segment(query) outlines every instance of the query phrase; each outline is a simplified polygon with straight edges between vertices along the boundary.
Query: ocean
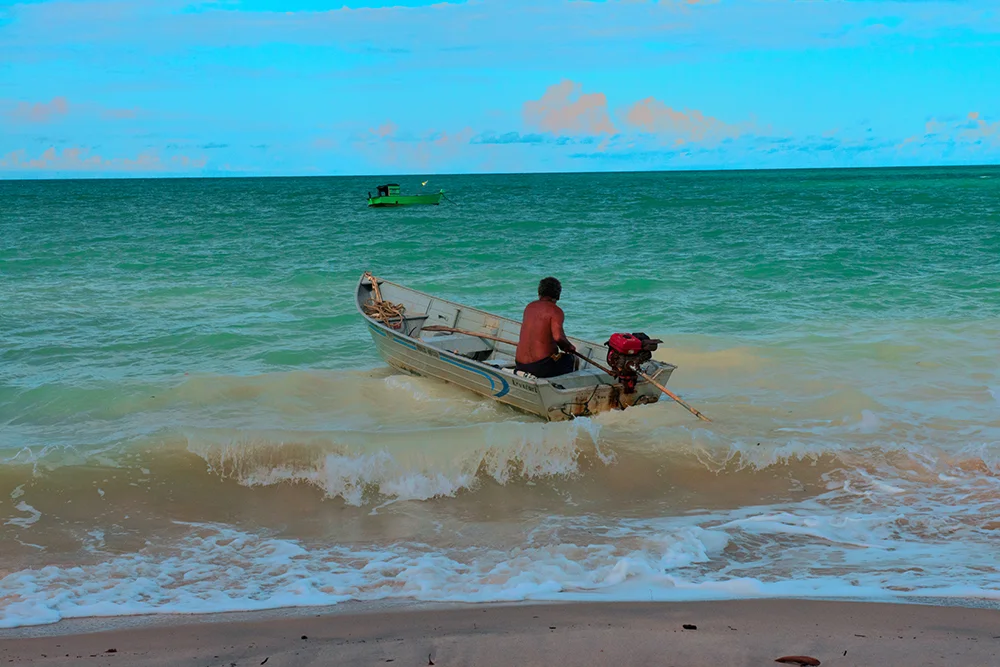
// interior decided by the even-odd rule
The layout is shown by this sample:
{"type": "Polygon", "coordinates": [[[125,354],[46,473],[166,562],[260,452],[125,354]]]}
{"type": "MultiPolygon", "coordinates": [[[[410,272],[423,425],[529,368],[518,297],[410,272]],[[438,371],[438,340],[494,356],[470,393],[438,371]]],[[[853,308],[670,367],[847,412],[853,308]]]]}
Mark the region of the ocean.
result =
{"type": "Polygon", "coordinates": [[[327,605],[347,601],[700,600],[778,596],[994,604],[1000,591],[1000,167],[974,168],[534,175],[430,176],[426,189],[444,188],[447,199],[438,207],[367,210],[364,197],[385,181],[414,193],[428,177],[0,181],[0,628],[44,624],[71,617],[213,612],[327,605]],[[551,424],[437,381],[395,373],[379,359],[352,300],[356,281],[364,272],[516,319],[545,275],[561,279],[568,334],[602,342],[614,331],[643,331],[664,341],[655,357],[678,365],[668,387],[714,420],[704,424],[665,397],[654,405],[551,424]]]}

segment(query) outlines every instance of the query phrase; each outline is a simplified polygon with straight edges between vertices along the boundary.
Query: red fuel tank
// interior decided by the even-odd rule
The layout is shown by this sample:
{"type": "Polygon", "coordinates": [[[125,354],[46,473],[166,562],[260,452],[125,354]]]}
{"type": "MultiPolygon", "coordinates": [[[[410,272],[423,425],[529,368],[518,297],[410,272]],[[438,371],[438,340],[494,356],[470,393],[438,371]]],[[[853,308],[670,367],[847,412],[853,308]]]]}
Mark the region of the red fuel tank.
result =
{"type": "Polygon", "coordinates": [[[632,334],[626,333],[613,333],[610,338],[607,344],[611,349],[626,355],[633,355],[643,351],[643,341],[632,334]]]}

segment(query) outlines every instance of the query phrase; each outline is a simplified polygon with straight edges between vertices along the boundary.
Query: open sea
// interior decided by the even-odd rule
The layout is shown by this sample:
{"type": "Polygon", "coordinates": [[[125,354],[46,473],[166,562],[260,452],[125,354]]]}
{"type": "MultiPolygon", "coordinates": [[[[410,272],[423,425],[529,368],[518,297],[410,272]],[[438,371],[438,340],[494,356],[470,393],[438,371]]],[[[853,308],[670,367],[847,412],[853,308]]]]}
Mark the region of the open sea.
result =
{"type": "Polygon", "coordinates": [[[692,600],[773,596],[905,601],[934,597],[975,606],[1000,599],[1000,167],[976,168],[431,177],[427,189],[447,192],[442,206],[367,210],[364,197],[381,182],[399,182],[407,194],[428,177],[0,181],[0,628],[50,623],[69,617],[210,612],[324,605],[350,600],[518,601],[523,600],[692,600]],[[379,358],[352,301],[356,282],[364,272],[517,319],[546,274],[562,280],[567,333],[601,342],[614,331],[642,331],[666,341],[655,357],[678,364],[668,387],[714,420],[705,424],[671,401],[552,425],[438,381],[394,373],[379,358]]]}

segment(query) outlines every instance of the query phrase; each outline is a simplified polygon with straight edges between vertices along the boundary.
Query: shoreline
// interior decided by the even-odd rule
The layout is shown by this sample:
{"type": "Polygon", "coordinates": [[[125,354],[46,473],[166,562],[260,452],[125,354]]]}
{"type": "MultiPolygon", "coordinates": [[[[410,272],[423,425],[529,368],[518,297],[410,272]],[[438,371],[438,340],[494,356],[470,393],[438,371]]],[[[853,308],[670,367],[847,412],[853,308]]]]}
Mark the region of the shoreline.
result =
{"type": "Polygon", "coordinates": [[[650,605],[680,605],[752,603],[756,602],[811,603],[842,603],[862,605],[940,607],[976,610],[1000,610],[1000,599],[951,597],[919,596],[880,600],[844,597],[776,597],[765,597],[700,600],[652,600],[648,602],[631,600],[521,600],[482,602],[432,601],[392,598],[373,600],[351,600],[329,605],[282,607],[254,610],[185,613],[175,612],[109,616],[93,616],[66,618],[53,622],[0,629],[0,641],[41,637],[50,637],[210,623],[265,623],[270,621],[327,616],[388,614],[469,609],[548,606],[561,607],[645,604],[650,605]]]}
{"type": "Polygon", "coordinates": [[[345,603],[331,607],[212,614],[70,619],[46,626],[30,626],[0,631],[0,663],[41,664],[169,665],[308,665],[395,663],[409,665],[544,665],[565,664],[760,665],[788,655],[811,655],[826,665],[939,665],[963,660],[973,664],[998,664],[1000,655],[1000,609],[926,604],[784,599],[689,602],[609,602],[456,604],[448,603],[345,603]]]}

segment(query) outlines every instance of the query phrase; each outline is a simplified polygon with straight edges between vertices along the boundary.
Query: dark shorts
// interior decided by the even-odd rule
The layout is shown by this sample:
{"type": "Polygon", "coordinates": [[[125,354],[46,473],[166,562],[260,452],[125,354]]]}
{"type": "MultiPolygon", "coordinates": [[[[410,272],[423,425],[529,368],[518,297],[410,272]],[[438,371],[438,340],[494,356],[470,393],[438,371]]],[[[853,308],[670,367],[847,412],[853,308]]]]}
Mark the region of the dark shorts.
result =
{"type": "Polygon", "coordinates": [[[539,361],[525,364],[520,363],[516,363],[515,370],[529,373],[538,378],[549,378],[569,373],[574,371],[574,359],[571,354],[562,353],[557,360],[551,357],[547,357],[539,361]]]}

